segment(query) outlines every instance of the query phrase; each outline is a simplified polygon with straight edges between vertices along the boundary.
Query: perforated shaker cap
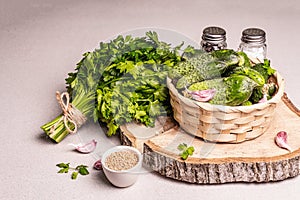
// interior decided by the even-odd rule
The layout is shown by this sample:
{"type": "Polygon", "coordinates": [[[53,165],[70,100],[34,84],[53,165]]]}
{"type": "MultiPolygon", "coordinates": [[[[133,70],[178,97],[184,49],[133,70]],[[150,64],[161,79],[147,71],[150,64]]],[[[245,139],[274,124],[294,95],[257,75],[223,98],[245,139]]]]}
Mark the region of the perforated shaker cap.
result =
{"type": "Polygon", "coordinates": [[[223,28],[212,26],[204,29],[203,32],[202,39],[208,42],[217,43],[224,41],[226,41],[226,32],[223,28]]]}
{"type": "Polygon", "coordinates": [[[241,40],[246,43],[256,43],[260,44],[265,43],[266,39],[266,34],[264,30],[257,28],[247,28],[242,32],[242,36],[241,40]]]}

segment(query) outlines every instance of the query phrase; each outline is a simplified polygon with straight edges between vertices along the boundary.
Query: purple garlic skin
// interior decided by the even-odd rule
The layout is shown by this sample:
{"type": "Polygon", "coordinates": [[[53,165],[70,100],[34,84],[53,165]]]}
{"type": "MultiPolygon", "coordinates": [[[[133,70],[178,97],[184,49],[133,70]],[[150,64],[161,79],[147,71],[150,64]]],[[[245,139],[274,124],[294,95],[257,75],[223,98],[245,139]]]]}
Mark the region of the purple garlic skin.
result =
{"type": "Polygon", "coordinates": [[[97,170],[102,170],[102,165],[101,160],[102,159],[98,160],[94,163],[93,168],[97,170]]]}
{"type": "Polygon", "coordinates": [[[81,153],[90,153],[94,151],[96,149],[97,141],[93,139],[93,140],[87,143],[82,145],[78,145],[76,148],[77,151],[81,153]]]}
{"type": "Polygon", "coordinates": [[[214,96],[216,92],[216,90],[214,89],[203,90],[195,91],[191,91],[187,89],[187,92],[191,95],[192,99],[193,99],[200,102],[206,102],[212,99],[214,96]]]}
{"type": "Polygon", "coordinates": [[[279,132],[278,132],[275,138],[275,142],[277,145],[278,146],[281,148],[287,149],[288,151],[292,152],[292,151],[291,147],[287,144],[287,133],[285,131],[281,131],[279,132]]]}
{"type": "Polygon", "coordinates": [[[268,101],[267,96],[268,95],[263,95],[263,98],[259,100],[258,104],[259,103],[263,103],[268,101]]]}

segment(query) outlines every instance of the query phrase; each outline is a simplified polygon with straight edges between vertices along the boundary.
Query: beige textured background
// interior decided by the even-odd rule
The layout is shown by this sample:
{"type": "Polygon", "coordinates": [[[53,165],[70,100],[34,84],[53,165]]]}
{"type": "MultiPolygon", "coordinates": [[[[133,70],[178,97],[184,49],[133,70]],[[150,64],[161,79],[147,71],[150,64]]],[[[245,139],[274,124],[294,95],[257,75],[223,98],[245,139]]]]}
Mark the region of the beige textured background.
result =
{"type": "Polygon", "coordinates": [[[141,176],[137,183],[130,188],[120,189],[111,186],[101,172],[90,169],[96,159],[106,147],[118,144],[117,138],[108,139],[103,136],[99,141],[99,155],[84,155],[75,153],[69,143],[79,143],[85,133],[103,135],[96,125],[88,124],[80,130],[80,134],[67,137],[64,141],[57,145],[46,139],[39,127],[57,115],[60,111],[54,96],[56,90],[64,91],[65,85],[64,80],[68,72],[72,71],[84,52],[93,50],[99,42],[122,32],[141,27],[153,27],[170,29],[181,33],[199,43],[202,28],[209,25],[219,25],[227,29],[228,47],[236,49],[239,43],[241,32],[244,28],[254,26],[263,28],[267,31],[268,54],[272,64],[286,79],[286,91],[296,104],[300,106],[299,60],[300,2],[296,0],[278,1],[269,1],[254,0],[250,1],[236,0],[223,1],[211,0],[190,0],[186,1],[168,0],[126,0],[88,0],[84,1],[74,0],[0,0],[0,86],[1,90],[0,107],[0,150],[0,199],[115,199],[240,199],[299,199],[300,177],[275,183],[257,184],[193,185],[166,179],[154,173],[147,173],[141,176]],[[91,174],[73,181],[66,175],[56,174],[57,170],[55,165],[60,162],[69,162],[73,165],[80,164],[89,165],[91,174]]]}

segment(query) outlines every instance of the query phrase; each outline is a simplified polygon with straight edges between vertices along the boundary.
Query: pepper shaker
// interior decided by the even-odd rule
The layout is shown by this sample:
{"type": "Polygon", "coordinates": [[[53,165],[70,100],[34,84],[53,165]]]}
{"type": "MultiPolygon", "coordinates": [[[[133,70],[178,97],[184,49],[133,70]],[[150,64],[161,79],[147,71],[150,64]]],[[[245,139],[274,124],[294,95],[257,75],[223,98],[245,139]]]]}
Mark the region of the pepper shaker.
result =
{"type": "Polygon", "coordinates": [[[243,30],[240,44],[238,50],[243,52],[247,54],[251,61],[255,63],[263,62],[266,57],[267,50],[266,39],[266,33],[262,29],[256,28],[248,28],[244,30],[243,30]]]}
{"type": "Polygon", "coordinates": [[[204,51],[209,52],[216,50],[224,49],[227,47],[226,38],[226,32],[223,28],[214,26],[210,26],[212,27],[207,27],[203,30],[202,39],[200,45],[204,51]]]}

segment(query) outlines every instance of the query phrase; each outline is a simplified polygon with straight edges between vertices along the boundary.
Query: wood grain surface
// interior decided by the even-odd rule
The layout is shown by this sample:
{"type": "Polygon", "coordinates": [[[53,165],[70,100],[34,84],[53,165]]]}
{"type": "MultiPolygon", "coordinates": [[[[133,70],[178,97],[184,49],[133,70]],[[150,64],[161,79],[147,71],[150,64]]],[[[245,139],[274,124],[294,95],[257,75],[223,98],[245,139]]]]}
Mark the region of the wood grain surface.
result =
{"type": "MultiPolygon", "coordinates": [[[[134,125],[121,127],[121,142],[126,145],[134,146],[144,153],[144,164],[148,166],[153,170],[166,177],[186,182],[202,184],[211,184],[231,182],[263,182],[278,181],[297,176],[299,172],[300,140],[300,136],[299,132],[300,126],[299,110],[295,107],[285,94],[276,109],[274,118],[270,127],[265,133],[256,139],[236,144],[214,143],[205,141],[187,133],[174,124],[164,131],[158,133],[155,128],[139,127],[138,134],[137,130],[133,130],[134,125]],[[288,134],[288,142],[292,149],[292,153],[286,150],[278,147],[274,142],[274,138],[279,131],[286,131],[288,134]],[[176,146],[182,143],[194,146],[195,150],[194,154],[186,160],[182,160],[179,155],[180,153],[176,146]],[[149,136],[142,138],[137,136],[142,133],[149,136]],[[154,135],[153,131],[156,131],[154,135]]],[[[156,129],[160,129],[159,125],[156,129]]]]}

